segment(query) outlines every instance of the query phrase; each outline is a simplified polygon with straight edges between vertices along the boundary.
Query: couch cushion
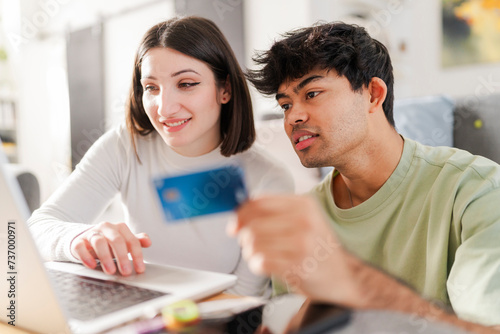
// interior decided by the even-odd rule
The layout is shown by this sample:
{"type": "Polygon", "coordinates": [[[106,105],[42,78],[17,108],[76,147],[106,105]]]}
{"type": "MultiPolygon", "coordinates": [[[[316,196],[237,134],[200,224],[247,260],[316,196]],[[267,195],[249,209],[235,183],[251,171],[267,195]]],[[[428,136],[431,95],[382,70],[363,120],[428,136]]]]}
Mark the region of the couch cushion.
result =
{"type": "Polygon", "coordinates": [[[394,118],[397,130],[402,135],[426,145],[435,146],[453,146],[453,114],[454,104],[451,98],[444,96],[427,96],[423,97],[400,99],[395,101],[394,106],[394,118]]]}

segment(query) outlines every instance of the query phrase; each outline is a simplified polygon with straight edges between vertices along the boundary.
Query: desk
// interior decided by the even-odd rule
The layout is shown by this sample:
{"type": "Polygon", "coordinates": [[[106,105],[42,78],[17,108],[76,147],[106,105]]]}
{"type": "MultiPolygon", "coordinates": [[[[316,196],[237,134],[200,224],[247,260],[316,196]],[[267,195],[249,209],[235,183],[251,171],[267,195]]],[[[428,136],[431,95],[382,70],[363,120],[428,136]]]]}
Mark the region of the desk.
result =
{"type": "MultiPolygon", "coordinates": [[[[380,310],[366,310],[362,311],[351,311],[349,321],[341,321],[340,325],[334,329],[326,330],[321,331],[321,333],[355,334],[399,334],[403,333],[408,334],[466,334],[469,333],[447,324],[418,317],[414,315],[380,310]]],[[[344,310],[335,306],[312,304],[306,301],[303,308],[293,317],[289,324],[289,329],[300,334],[302,329],[309,334],[315,334],[320,332],[312,331],[307,331],[308,325],[312,324],[316,326],[326,319],[333,319],[337,313],[340,319],[347,319],[341,315],[346,314],[344,310]]]]}
{"type": "MultiPolygon", "coordinates": [[[[368,334],[372,333],[397,334],[403,333],[408,334],[433,334],[437,333],[444,334],[466,334],[466,332],[443,323],[434,322],[411,315],[393,312],[372,310],[370,311],[360,311],[352,312],[350,321],[344,326],[333,332],[340,334],[360,334],[358,333],[368,334]]],[[[0,324],[0,333],[5,334],[34,334],[13,327],[5,324],[0,324]]],[[[304,321],[310,316],[317,316],[318,312],[312,312],[300,315],[300,319],[295,318],[291,320],[295,322],[300,326],[311,319],[304,321]]],[[[214,300],[232,298],[238,298],[234,296],[225,294],[220,294],[207,299],[208,300],[214,300]]],[[[285,304],[273,303],[273,307],[285,304]]]]}
{"type": "MultiPolygon", "coordinates": [[[[21,329],[18,328],[4,323],[0,323],[0,333],[3,334],[37,334],[39,333],[35,333],[21,329]]],[[[220,293],[220,294],[215,295],[205,299],[202,301],[209,301],[226,299],[241,298],[238,296],[232,295],[224,293],[220,293]]]]}

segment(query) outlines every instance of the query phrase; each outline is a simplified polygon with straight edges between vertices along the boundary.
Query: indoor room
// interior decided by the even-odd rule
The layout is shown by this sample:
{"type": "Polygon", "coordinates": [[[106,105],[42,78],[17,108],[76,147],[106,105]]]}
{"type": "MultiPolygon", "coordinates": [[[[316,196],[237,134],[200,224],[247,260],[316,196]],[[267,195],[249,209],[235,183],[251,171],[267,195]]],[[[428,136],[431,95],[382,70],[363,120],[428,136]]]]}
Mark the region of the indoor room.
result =
{"type": "MultiPolygon", "coordinates": [[[[136,55],[141,44],[147,31],[155,25],[175,17],[196,16],[211,20],[226,38],[243,73],[251,72],[255,73],[261,68],[254,58],[271,48],[275,42],[285,38],[287,32],[316,25],[339,22],[364,28],[367,33],[385,47],[392,63],[393,86],[387,87],[387,80],[382,84],[365,85],[358,91],[369,91],[370,96],[369,103],[373,103],[378,91],[370,91],[379,87],[384,93],[379,106],[380,111],[385,97],[393,93],[394,99],[393,116],[395,127],[387,127],[387,138],[384,131],[380,131],[380,137],[369,137],[372,144],[363,146],[365,156],[380,154],[380,160],[370,160],[376,167],[367,166],[368,160],[348,154],[353,159],[349,162],[340,158],[333,160],[342,167],[327,163],[307,163],[308,144],[321,143],[325,157],[329,151],[327,145],[335,146],[337,142],[344,143],[342,135],[325,142],[322,135],[314,134],[312,129],[326,128],[330,124],[345,135],[352,133],[353,138],[367,138],[359,131],[335,125],[336,116],[331,116],[328,121],[318,121],[316,126],[308,128],[304,117],[314,120],[327,105],[332,108],[340,108],[340,103],[325,103],[322,109],[318,107],[316,115],[311,112],[305,116],[306,111],[298,108],[307,104],[306,100],[323,96],[320,91],[299,101],[299,92],[316,78],[301,82],[293,89],[283,84],[292,84],[308,73],[318,71],[316,67],[309,65],[307,58],[302,58],[308,71],[295,77],[291,74],[287,81],[279,82],[272,94],[262,94],[249,80],[245,80],[248,86],[253,112],[252,118],[255,126],[255,141],[253,145],[276,166],[275,177],[265,174],[262,180],[245,179],[251,189],[249,199],[275,192],[270,187],[275,183],[277,192],[283,192],[290,196],[306,194],[317,187],[331,181],[328,193],[322,200],[332,200],[340,216],[351,209],[357,210],[381,193],[374,192],[364,197],[351,191],[363,173],[349,179],[350,173],[346,166],[360,166],[364,163],[364,174],[378,180],[387,171],[386,178],[380,181],[376,189],[385,189],[388,197],[392,196],[385,182],[394,171],[399,171],[401,154],[405,157],[408,141],[426,153],[426,146],[437,150],[454,149],[465,150],[473,155],[488,158],[476,162],[482,167],[486,164],[493,169],[483,172],[490,177],[496,177],[496,167],[500,160],[500,134],[498,130],[500,106],[500,0],[449,0],[427,1],[401,0],[187,0],[109,0],[105,1],[87,0],[0,0],[0,137],[4,154],[7,160],[3,165],[18,181],[29,215],[39,208],[61,189],[66,189],[71,182],[70,177],[91,147],[102,137],[114,131],[130,129],[129,107],[134,95],[133,76],[140,72],[138,68],[144,69],[144,62],[137,62],[136,55]],[[395,162],[386,170],[380,171],[387,155],[389,138],[394,139],[394,151],[398,151],[399,156],[394,155],[395,162]],[[334,198],[345,200],[347,204],[345,208],[334,198]],[[262,187],[254,196],[253,187],[262,187]]],[[[473,238],[477,235],[498,235],[500,222],[491,215],[484,214],[494,222],[488,227],[470,227],[470,240],[478,247],[471,250],[460,245],[470,247],[467,224],[455,216],[463,213],[469,220],[473,213],[464,213],[469,206],[481,213],[489,212],[489,207],[479,205],[471,199],[461,206],[450,204],[444,198],[448,197],[457,201],[467,185],[446,183],[436,179],[433,187],[428,180],[429,186],[435,193],[426,196],[426,200],[439,199],[439,204],[430,205],[427,201],[421,209],[414,208],[411,214],[420,222],[422,212],[434,212],[436,206],[452,205],[449,221],[451,227],[444,232],[448,241],[434,240],[430,232],[424,244],[446,244],[440,248],[428,246],[426,256],[430,260],[436,252],[447,251],[448,255],[439,256],[443,267],[441,292],[436,292],[417,269],[408,269],[409,264],[399,263],[393,273],[390,265],[385,266],[389,259],[379,255],[394,252],[410,256],[411,248],[405,248],[402,241],[394,241],[398,248],[380,245],[381,240],[391,240],[397,237],[389,232],[382,232],[378,246],[372,249],[380,249],[376,259],[372,264],[376,267],[380,266],[389,273],[397,276],[397,270],[404,267],[411,271],[411,275],[420,276],[415,283],[410,279],[409,285],[426,295],[432,296],[458,314],[457,321],[444,319],[445,323],[458,326],[456,330],[450,327],[442,329],[444,333],[460,333],[464,330],[481,333],[481,329],[464,325],[460,321],[478,323],[488,327],[500,325],[500,318],[475,316],[474,305],[484,301],[471,296],[454,298],[457,290],[449,285],[456,284],[468,288],[471,283],[466,279],[446,282],[447,278],[458,276],[458,269],[452,269],[454,261],[465,267],[466,260],[458,261],[459,255],[469,250],[469,257],[477,259],[479,253],[500,254],[500,248],[490,249],[487,241],[482,249],[478,240],[473,238]],[[440,186],[443,193],[437,191],[440,186]]],[[[101,196],[105,199],[87,224],[96,224],[102,222],[126,222],[133,233],[145,232],[154,239],[155,231],[161,234],[163,230],[139,230],[136,223],[141,209],[127,209],[125,201],[134,202],[139,207],[142,187],[116,180],[118,190],[111,195],[101,196]]],[[[246,238],[242,236],[248,230],[239,224],[234,235],[240,236],[221,243],[228,246],[217,249],[216,240],[226,234],[222,223],[217,222],[221,232],[213,240],[207,243],[208,254],[214,258],[227,259],[227,264],[243,260],[244,255],[258,262],[254,245],[245,253],[244,242],[255,242],[256,236],[246,238]],[[227,255],[228,248],[234,256],[227,255]]],[[[288,293],[283,302],[279,302],[264,309],[260,316],[273,333],[283,332],[306,298],[300,292],[294,294],[287,283],[288,293]]],[[[352,332],[363,329],[360,319],[367,319],[381,326],[379,330],[388,330],[388,323],[394,323],[392,329],[407,332],[433,332],[432,328],[421,326],[418,319],[378,318],[376,314],[368,312],[357,317],[350,313],[349,318],[328,314],[333,326],[345,326],[346,322],[358,319],[358,327],[351,327],[352,332]]],[[[116,163],[116,171],[109,167],[110,183],[114,182],[115,175],[129,169],[137,169],[138,173],[153,173],[147,162],[132,165],[116,163]]],[[[197,269],[234,274],[234,267],[200,259],[202,266],[191,265],[197,269]]],[[[226,86],[216,85],[222,100],[216,99],[219,106],[234,100],[237,93],[234,84],[229,88],[226,81],[226,86]]],[[[492,261],[489,257],[480,263],[492,270],[483,272],[482,266],[478,271],[499,283],[500,263],[492,261]]],[[[154,207],[166,209],[165,198],[176,194],[165,195],[165,186],[149,180],[147,187],[158,190],[160,200],[154,203],[154,207]]],[[[173,224],[168,231],[179,231],[178,241],[163,239],[156,244],[175,243],[170,247],[182,247],[183,236],[191,235],[181,231],[186,225],[173,224]]],[[[133,142],[123,150],[129,159],[140,161],[142,142],[133,142]]],[[[200,249],[205,247],[203,233],[212,233],[210,225],[213,216],[206,216],[206,226],[196,231],[200,249]]],[[[249,161],[245,171],[264,168],[268,160],[260,162],[260,155],[244,158],[249,161]]],[[[138,117],[131,122],[137,134],[145,135],[155,131],[154,124],[148,129],[144,128],[138,117]]],[[[347,248],[366,261],[371,262],[352,249],[361,248],[360,252],[368,251],[369,246],[360,238],[347,248]]],[[[8,256],[8,224],[0,233],[2,244],[1,254],[8,256]]],[[[484,283],[486,287],[480,292],[496,296],[500,301],[500,286],[484,283]]],[[[150,92],[145,80],[155,75],[145,77],[143,72],[143,77],[136,79],[144,83],[138,104],[146,103],[146,92],[150,92]]],[[[87,248],[91,249],[91,240],[104,239],[103,231],[95,231],[86,237],[87,248]]],[[[70,257],[62,257],[64,261],[77,261],[74,248],[63,251],[70,257]]],[[[161,263],[161,255],[146,252],[146,258],[155,263],[161,263]]],[[[182,124],[192,119],[172,119],[171,124],[181,130],[182,124]]],[[[79,204],[72,202],[73,207],[80,206],[74,213],[85,214],[85,203],[79,204]]],[[[407,207],[402,204],[387,220],[391,220],[403,214],[399,211],[407,207]]],[[[482,303],[500,314],[500,304],[488,304],[489,300],[482,303]]],[[[498,178],[484,183],[492,184],[491,194],[499,187],[498,178]]],[[[269,291],[260,295],[268,298],[276,291],[267,280],[269,291]]],[[[184,260],[181,256],[178,260],[166,261],[168,265],[180,266],[184,260]]],[[[493,210],[497,205],[489,195],[484,195],[493,210]]],[[[179,174],[185,169],[180,160],[174,170],[179,174]]],[[[211,196],[194,198],[193,201],[210,202],[211,196]]],[[[461,160],[448,163],[463,171],[461,160]]],[[[115,163],[114,159],[119,153],[109,153],[109,165],[115,163]]],[[[319,260],[315,257],[311,271],[316,273],[319,260]]],[[[325,77],[340,79],[344,75],[335,76],[327,70],[325,77]]],[[[47,227],[46,233],[59,233],[57,228],[47,227]]],[[[414,242],[415,234],[408,235],[407,244],[414,242]]],[[[439,165],[429,157],[422,157],[432,165],[439,165]]],[[[5,325],[7,333],[25,333],[16,331],[5,325]]],[[[84,164],[86,174],[92,175],[93,170],[84,164]]],[[[38,329],[27,327],[27,333],[36,333],[38,329]]],[[[358,216],[345,216],[347,221],[362,215],[360,211],[358,216]]],[[[366,127],[367,134],[372,132],[370,122],[366,127]]],[[[158,151],[151,151],[152,159],[162,160],[154,156],[158,151]]],[[[425,187],[415,182],[412,189],[425,187]]],[[[180,52],[180,60],[186,54],[174,48],[174,52],[180,52]]],[[[172,149],[186,158],[195,156],[195,153],[183,155],[172,149]]],[[[58,199],[62,204],[65,200],[62,192],[58,199]]],[[[264,276],[271,276],[262,266],[258,268],[264,271],[264,276]]],[[[352,333],[343,327],[338,332],[352,333]]],[[[214,67],[210,64],[206,69],[215,72],[214,67]]],[[[50,255],[59,251],[54,245],[50,255]]],[[[482,176],[478,168],[468,166],[482,176]]],[[[93,200],[98,201],[102,198],[98,193],[93,200]]],[[[135,183],[144,183],[144,179],[138,178],[135,183]]],[[[345,236],[339,231],[342,245],[345,236]]],[[[307,47],[300,47],[303,52],[307,55],[307,47]]],[[[410,311],[413,317],[423,315],[410,311]]],[[[353,100],[359,97],[354,89],[353,100]]],[[[309,247],[320,246],[324,243],[320,242],[309,247]]],[[[136,258],[126,251],[126,257],[136,258]]],[[[310,209],[305,202],[303,211],[310,209]]],[[[96,260],[101,257],[91,252],[96,260]]],[[[453,180],[462,180],[459,174],[453,180]]],[[[188,159],[184,159],[182,163],[189,164],[188,159]]],[[[477,220],[482,224],[487,218],[477,220]]],[[[145,107],[138,108],[145,114],[145,107]]],[[[21,280],[15,285],[20,289],[21,280]]],[[[356,61],[360,63],[364,53],[356,61]]],[[[379,204],[381,211],[386,205],[379,204]]],[[[473,193],[480,197],[479,190],[473,193]]],[[[5,330],[0,323],[0,332],[5,330]]],[[[247,295],[239,291],[236,295],[247,295]]],[[[488,312],[476,311],[482,315],[488,312]]],[[[99,333],[103,327],[96,327],[99,333]]],[[[348,76],[351,89],[353,84],[348,76]]],[[[235,147],[245,144],[238,142],[235,147]]],[[[116,252],[110,245],[111,253],[116,252]]],[[[372,124],[380,124],[380,119],[372,124]]],[[[170,142],[164,137],[168,147],[170,142]]],[[[302,266],[308,262],[303,259],[302,266]]],[[[68,197],[67,202],[75,199],[68,197]]],[[[192,260],[186,255],[187,262],[192,260]]],[[[270,81],[274,75],[268,75],[270,81]]],[[[409,160],[411,166],[415,160],[409,160]]],[[[359,232],[365,231],[359,226],[359,232]]],[[[9,321],[1,317],[2,322],[9,321]]],[[[99,171],[97,164],[94,170],[99,171]]],[[[235,194],[237,200],[240,193],[235,194]]],[[[63,212],[60,217],[66,217],[63,212]]],[[[23,321],[20,315],[18,320],[23,321]]],[[[233,212],[234,206],[229,211],[233,212]]]]}

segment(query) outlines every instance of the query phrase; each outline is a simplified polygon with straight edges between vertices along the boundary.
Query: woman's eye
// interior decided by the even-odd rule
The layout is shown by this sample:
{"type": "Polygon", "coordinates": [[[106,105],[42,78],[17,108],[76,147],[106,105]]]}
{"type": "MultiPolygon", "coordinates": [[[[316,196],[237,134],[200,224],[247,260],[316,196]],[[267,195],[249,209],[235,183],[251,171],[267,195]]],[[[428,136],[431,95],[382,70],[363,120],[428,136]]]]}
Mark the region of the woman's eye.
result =
{"type": "Polygon", "coordinates": [[[147,85],[144,89],[144,91],[149,91],[147,92],[153,91],[157,89],[156,87],[151,85],[147,85]]]}
{"type": "Polygon", "coordinates": [[[193,87],[201,83],[199,82],[182,82],[184,83],[180,83],[179,86],[181,88],[186,88],[193,87]]]}
{"type": "Polygon", "coordinates": [[[308,92],[306,95],[306,99],[308,99],[316,97],[320,92],[314,91],[312,92],[308,92]]]}

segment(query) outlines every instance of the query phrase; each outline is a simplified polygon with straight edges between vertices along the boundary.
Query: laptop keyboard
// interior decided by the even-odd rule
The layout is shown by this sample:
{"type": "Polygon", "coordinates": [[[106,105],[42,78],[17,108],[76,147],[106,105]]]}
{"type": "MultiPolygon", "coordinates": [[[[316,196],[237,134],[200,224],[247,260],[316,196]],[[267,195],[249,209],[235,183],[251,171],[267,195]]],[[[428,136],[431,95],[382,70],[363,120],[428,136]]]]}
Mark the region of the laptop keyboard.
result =
{"type": "Polygon", "coordinates": [[[162,296],[167,295],[167,293],[131,286],[117,282],[98,279],[47,268],[50,276],[54,281],[57,292],[61,298],[61,302],[70,317],[82,321],[91,320],[104,315],[162,296]]]}

